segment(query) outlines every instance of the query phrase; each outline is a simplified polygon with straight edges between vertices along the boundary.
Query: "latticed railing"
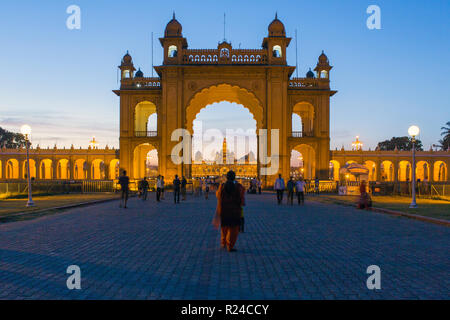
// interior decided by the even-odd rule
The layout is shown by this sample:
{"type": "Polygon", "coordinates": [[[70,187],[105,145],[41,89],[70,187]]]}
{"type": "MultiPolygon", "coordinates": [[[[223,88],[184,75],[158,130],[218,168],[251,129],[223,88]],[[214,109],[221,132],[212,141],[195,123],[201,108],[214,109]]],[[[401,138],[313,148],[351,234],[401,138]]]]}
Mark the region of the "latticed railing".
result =
{"type": "Polygon", "coordinates": [[[154,77],[141,77],[143,78],[123,79],[121,85],[122,88],[139,89],[160,89],[161,87],[161,83],[160,78],[154,77]]]}
{"type": "Polygon", "coordinates": [[[157,131],[135,131],[135,137],[156,137],[157,135],[157,131]]]}
{"type": "Polygon", "coordinates": [[[218,49],[188,49],[183,51],[183,57],[182,62],[185,64],[215,64],[224,63],[237,64],[267,64],[267,54],[266,50],[260,49],[232,49],[225,52],[220,53],[218,49]]]}
{"type": "Polygon", "coordinates": [[[292,135],[290,135],[294,138],[311,137],[313,137],[313,131],[292,131],[292,135]]]}
{"type": "Polygon", "coordinates": [[[289,89],[329,89],[329,80],[324,78],[319,79],[317,78],[292,78],[289,82],[289,89]]]}

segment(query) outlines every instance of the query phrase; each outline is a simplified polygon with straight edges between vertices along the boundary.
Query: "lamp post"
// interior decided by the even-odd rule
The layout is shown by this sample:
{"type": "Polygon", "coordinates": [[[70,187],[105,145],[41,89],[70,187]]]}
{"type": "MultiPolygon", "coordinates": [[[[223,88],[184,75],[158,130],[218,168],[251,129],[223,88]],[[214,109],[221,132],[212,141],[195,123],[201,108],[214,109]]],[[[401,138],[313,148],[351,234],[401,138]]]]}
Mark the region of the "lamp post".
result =
{"type": "Polygon", "coordinates": [[[416,199],[415,187],[416,185],[416,177],[415,173],[416,169],[415,154],[415,142],[416,142],[415,138],[419,133],[420,131],[418,126],[413,125],[409,127],[408,132],[412,139],[412,201],[409,207],[412,208],[417,208],[416,199]]]}
{"type": "Polygon", "coordinates": [[[34,206],[34,203],[32,199],[32,188],[31,184],[30,167],[29,154],[30,140],[29,140],[31,132],[31,127],[28,125],[23,125],[21,128],[21,133],[25,136],[26,144],[26,151],[27,171],[28,191],[28,196],[27,207],[34,206]]]}

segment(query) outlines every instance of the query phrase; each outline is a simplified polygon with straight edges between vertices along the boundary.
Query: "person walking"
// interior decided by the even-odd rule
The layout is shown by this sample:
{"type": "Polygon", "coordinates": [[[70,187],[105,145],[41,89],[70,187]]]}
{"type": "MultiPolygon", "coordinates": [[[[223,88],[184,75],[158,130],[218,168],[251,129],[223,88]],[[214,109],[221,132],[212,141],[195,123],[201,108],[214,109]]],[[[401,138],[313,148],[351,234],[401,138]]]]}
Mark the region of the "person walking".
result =
{"type": "Polygon", "coordinates": [[[288,195],[287,200],[288,204],[293,205],[294,192],[295,184],[292,175],[287,183],[287,187],[288,195]]]}
{"type": "Polygon", "coordinates": [[[143,201],[147,200],[147,196],[148,192],[149,184],[146,177],[144,177],[142,181],[141,179],[141,197],[143,201]]]}
{"type": "Polygon", "coordinates": [[[205,181],[205,199],[208,200],[210,188],[210,182],[208,177],[205,181]]]}
{"type": "Polygon", "coordinates": [[[371,201],[370,196],[367,192],[366,188],[366,184],[365,180],[362,180],[360,184],[360,197],[358,203],[358,208],[360,209],[364,209],[368,210],[371,205],[371,201]]]}
{"type": "Polygon", "coordinates": [[[179,175],[175,175],[175,179],[173,180],[174,196],[174,203],[179,203],[180,201],[180,192],[181,182],[178,176],[179,175]]]}
{"type": "Polygon", "coordinates": [[[262,184],[260,179],[257,179],[258,192],[261,196],[262,187],[262,184]]]}
{"type": "Polygon", "coordinates": [[[164,176],[161,176],[161,195],[160,199],[163,200],[165,200],[165,187],[164,176]]]}
{"type": "Polygon", "coordinates": [[[156,183],[156,198],[157,202],[160,202],[161,198],[161,191],[163,187],[161,177],[162,176],[158,175],[156,183]]]}
{"type": "Polygon", "coordinates": [[[127,208],[127,202],[129,194],[129,177],[127,176],[127,172],[124,170],[123,170],[118,182],[120,184],[121,188],[121,200],[119,206],[120,207],[127,208]]]}
{"type": "Polygon", "coordinates": [[[198,183],[198,192],[199,196],[202,196],[203,183],[203,179],[201,178],[199,178],[198,183]]]}
{"type": "Polygon", "coordinates": [[[304,204],[304,192],[306,183],[305,182],[301,176],[300,178],[296,183],[296,191],[298,200],[298,204],[304,204]]]}
{"type": "Polygon", "coordinates": [[[278,177],[276,180],[274,185],[274,189],[275,189],[277,194],[277,198],[278,204],[280,204],[282,203],[284,188],[285,190],[285,184],[284,180],[281,175],[280,173],[278,177]]]}
{"type": "Polygon", "coordinates": [[[315,190],[315,194],[318,195],[319,195],[320,191],[319,187],[320,183],[320,181],[318,177],[316,177],[314,181],[315,181],[315,185],[314,186],[315,190]]]}
{"type": "Polygon", "coordinates": [[[185,177],[183,176],[182,175],[181,184],[181,190],[182,200],[185,201],[186,199],[186,193],[187,181],[185,177]]]}
{"type": "Polygon", "coordinates": [[[237,250],[234,247],[238,237],[241,221],[242,207],[245,206],[245,188],[239,183],[235,181],[235,172],[231,170],[227,174],[227,181],[221,184],[216,192],[217,200],[216,216],[213,222],[217,228],[220,222],[221,230],[221,247],[227,249],[229,253],[237,250]]]}

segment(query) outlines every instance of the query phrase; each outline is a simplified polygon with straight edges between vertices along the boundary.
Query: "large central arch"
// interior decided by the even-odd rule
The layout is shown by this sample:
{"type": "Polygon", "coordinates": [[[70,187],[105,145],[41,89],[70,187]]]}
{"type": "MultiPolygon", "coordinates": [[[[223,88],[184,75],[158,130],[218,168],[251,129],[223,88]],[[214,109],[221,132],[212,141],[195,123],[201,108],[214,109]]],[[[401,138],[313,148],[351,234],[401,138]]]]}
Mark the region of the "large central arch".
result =
{"type": "Polygon", "coordinates": [[[218,85],[214,85],[203,89],[196,93],[192,99],[190,100],[186,109],[186,122],[185,126],[188,131],[192,133],[193,123],[197,115],[202,109],[211,104],[223,101],[227,101],[231,103],[236,103],[242,105],[249,110],[256,122],[257,129],[263,128],[264,110],[260,102],[253,93],[244,88],[227,84],[220,84],[218,85]]]}

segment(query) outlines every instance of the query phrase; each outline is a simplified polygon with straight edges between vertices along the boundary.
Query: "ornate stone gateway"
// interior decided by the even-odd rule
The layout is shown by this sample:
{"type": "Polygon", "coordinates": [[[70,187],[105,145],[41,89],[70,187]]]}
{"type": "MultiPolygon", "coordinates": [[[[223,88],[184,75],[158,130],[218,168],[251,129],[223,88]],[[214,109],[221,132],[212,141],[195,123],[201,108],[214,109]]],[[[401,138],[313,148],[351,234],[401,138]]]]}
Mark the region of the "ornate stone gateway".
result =
{"type": "MultiPolygon", "coordinates": [[[[191,166],[187,164],[175,164],[171,158],[172,149],[180,142],[171,140],[172,132],[179,128],[187,129],[192,136],[193,122],[200,110],[210,104],[223,101],[235,102],[244,106],[250,111],[256,121],[257,129],[279,129],[279,154],[270,156],[279,156],[279,171],[286,179],[290,171],[290,158],[292,149],[301,150],[310,178],[317,176],[322,179],[329,179],[330,143],[329,117],[330,97],[337,92],[330,90],[329,76],[331,68],[326,55],[322,52],[315,69],[316,73],[309,71],[305,78],[290,78],[296,67],[287,65],[286,50],[291,40],[286,34],[283,23],[276,17],[268,26],[268,36],[263,39],[261,49],[237,49],[232,47],[231,43],[224,41],[215,49],[189,49],[187,39],[182,36],[182,25],[174,18],[167,24],[164,37],[159,39],[164,51],[163,65],[154,67],[159,76],[155,78],[144,77],[143,72],[135,69],[131,56],[127,53],[123,58],[120,66],[121,76],[121,89],[113,91],[120,97],[120,166],[127,170],[132,178],[140,178],[144,175],[145,155],[150,149],[157,149],[159,170],[168,180],[176,174],[191,177],[191,166]],[[301,116],[302,131],[292,131],[292,114],[301,116]],[[157,128],[151,130],[147,127],[148,119],[153,114],[157,114],[157,128]]],[[[276,175],[260,177],[267,183],[272,183],[276,175]]],[[[272,140],[268,134],[267,149],[270,153],[272,140]]]]}

